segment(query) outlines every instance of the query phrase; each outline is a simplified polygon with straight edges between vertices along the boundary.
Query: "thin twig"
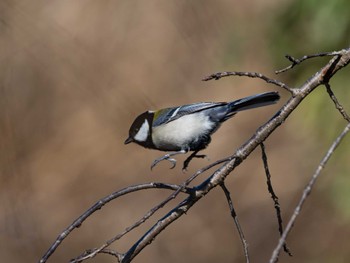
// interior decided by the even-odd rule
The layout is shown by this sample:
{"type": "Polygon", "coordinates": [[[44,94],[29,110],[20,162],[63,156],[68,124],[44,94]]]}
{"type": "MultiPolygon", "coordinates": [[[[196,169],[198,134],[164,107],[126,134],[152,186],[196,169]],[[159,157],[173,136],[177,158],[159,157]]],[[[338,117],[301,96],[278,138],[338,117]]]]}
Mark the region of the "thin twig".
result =
{"type": "MultiPolygon", "coordinates": [[[[266,152],[264,143],[261,143],[260,145],[262,153],[262,158],[264,166],[266,178],[267,178],[267,182],[268,190],[274,203],[274,205],[278,222],[278,228],[280,236],[283,234],[283,223],[281,213],[281,209],[278,198],[274,191],[271,180],[271,174],[269,170],[266,152]]],[[[283,247],[285,252],[290,256],[292,256],[292,254],[286,243],[284,243],[283,247]]]]}
{"type": "MultiPolygon", "coordinates": [[[[106,254],[116,257],[118,261],[118,263],[120,263],[122,259],[122,254],[119,253],[113,250],[105,248],[97,252],[99,253],[106,254]]],[[[96,256],[94,255],[98,254],[92,253],[94,252],[90,250],[86,250],[85,253],[86,254],[82,254],[79,259],[72,259],[68,262],[72,263],[75,262],[80,262],[87,259],[92,258],[91,254],[92,255],[96,256]]]]}
{"type": "Polygon", "coordinates": [[[93,249],[89,249],[74,259],[71,260],[71,263],[81,262],[86,259],[95,257],[99,253],[105,249],[113,243],[121,238],[126,234],[137,227],[143,223],[148,219],[156,212],[161,208],[165,206],[168,202],[176,198],[179,193],[185,191],[186,189],[186,193],[190,193],[193,189],[187,187],[196,177],[215,166],[224,162],[226,162],[232,159],[232,156],[217,161],[199,170],[185,181],[179,188],[164,200],[160,203],[151,209],[147,212],[146,212],[144,216],[132,225],[127,228],[122,232],[107,241],[99,247],[93,249]]]}
{"type": "Polygon", "coordinates": [[[238,217],[235,211],[232,200],[230,194],[230,193],[223,181],[220,185],[225,194],[230,209],[231,215],[234,221],[240,237],[244,251],[245,259],[246,257],[246,262],[249,263],[250,261],[249,259],[248,244],[246,240],[242,229],[239,222],[238,217]]]}
{"type": "MultiPolygon", "coordinates": [[[[196,192],[181,202],[166,215],[162,218],[152,227],[146,232],[146,234],[139,239],[124,255],[122,262],[129,262],[146,246],[150,244],[157,235],[171,223],[182,215],[195,203],[205,195],[208,191],[206,192],[201,189],[201,185],[205,184],[209,178],[204,183],[192,188],[196,192]],[[202,194],[198,194],[199,191],[202,194]]],[[[219,160],[199,170],[186,180],[183,185],[188,185],[192,181],[198,176],[213,167],[225,162],[231,161],[236,158],[233,154],[232,156],[219,160]]]]}
{"type": "Polygon", "coordinates": [[[108,254],[113,256],[117,258],[118,260],[118,262],[120,262],[121,256],[121,254],[113,250],[109,249],[105,249],[100,252],[101,253],[108,254]]]}
{"type": "Polygon", "coordinates": [[[230,161],[235,158],[235,155],[234,155],[227,157],[216,161],[203,168],[199,170],[191,177],[190,177],[192,180],[191,181],[193,180],[192,177],[196,177],[201,174],[214,167],[220,164],[230,161]]]}
{"type": "Polygon", "coordinates": [[[334,103],[336,108],[347,122],[350,122],[350,118],[346,111],[345,111],[343,107],[338,101],[331,88],[330,84],[327,82],[324,84],[326,88],[329,95],[334,103]]]}
{"type": "Polygon", "coordinates": [[[278,244],[274,250],[271,257],[269,263],[273,263],[277,262],[279,254],[282,248],[286,241],[287,237],[294,225],[297,218],[300,213],[303,206],[307,198],[311,192],[313,187],[321,172],[334,152],[337,147],[347,134],[350,130],[350,124],[349,122],[340,135],[335,140],[318,166],[315,172],[312,176],[308,184],[304,189],[301,197],[298,204],[295,209],[282,235],[279,240],[278,244]]]}
{"type": "MultiPolygon", "coordinates": [[[[147,189],[163,189],[178,190],[185,193],[189,194],[191,193],[191,189],[177,185],[168,184],[162,183],[156,183],[152,183],[139,184],[137,185],[127,187],[113,193],[101,199],[80,216],[59,235],[54,243],[50,247],[43,257],[41,258],[39,262],[42,263],[46,262],[47,260],[62,242],[75,228],[79,228],[86,219],[95,212],[102,208],[106,204],[111,201],[121,196],[134,192],[147,189]]],[[[126,229],[119,238],[129,232],[136,227],[134,223],[134,225],[126,229]]],[[[105,248],[104,246],[101,250],[105,248]]]]}
{"type": "Polygon", "coordinates": [[[239,72],[234,71],[230,72],[218,72],[210,75],[202,79],[204,81],[214,80],[218,80],[224,77],[233,76],[241,76],[253,78],[258,78],[264,80],[265,82],[273,84],[288,91],[293,94],[293,91],[289,86],[282,82],[268,77],[260,73],[254,72],[239,72]]]}
{"type": "MultiPolygon", "coordinates": [[[[81,262],[82,261],[89,258],[92,258],[105,249],[113,243],[123,237],[123,236],[142,224],[161,208],[165,206],[167,203],[176,198],[177,195],[185,189],[189,189],[184,185],[180,185],[179,188],[164,200],[160,203],[145,213],[143,217],[130,226],[128,227],[123,231],[107,241],[98,248],[86,250],[90,252],[89,253],[85,252],[80,255],[71,261],[71,263],[81,262]]],[[[187,192],[190,193],[190,191],[187,192]]]]}
{"type": "Polygon", "coordinates": [[[330,56],[342,55],[342,51],[334,51],[332,52],[327,52],[315,54],[310,55],[306,55],[298,59],[293,57],[293,56],[288,55],[288,54],[284,56],[292,63],[292,64],[285,68],[280,70],[275,71],[276,74],[279,74],[291,69],[300,64],[304,61],[308,59],[319,57],[330,56]]]}

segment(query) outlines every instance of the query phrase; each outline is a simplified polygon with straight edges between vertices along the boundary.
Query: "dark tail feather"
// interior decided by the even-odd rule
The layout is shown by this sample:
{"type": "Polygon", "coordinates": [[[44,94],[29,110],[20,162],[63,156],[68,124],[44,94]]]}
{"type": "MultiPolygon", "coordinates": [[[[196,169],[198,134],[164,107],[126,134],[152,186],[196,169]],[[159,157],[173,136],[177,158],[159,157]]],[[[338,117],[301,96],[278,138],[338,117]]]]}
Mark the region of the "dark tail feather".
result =
{"type": "Polygon", "coordinates": [[[278,92],[265,92],[267,93],[258,94],[243,98],[229,103],[230,109],[231,107],[231,112],[229,113],[225,119],[229,118],[239,111],[243,111],[249,109],[275,104],[280,98],[278,92]]]}

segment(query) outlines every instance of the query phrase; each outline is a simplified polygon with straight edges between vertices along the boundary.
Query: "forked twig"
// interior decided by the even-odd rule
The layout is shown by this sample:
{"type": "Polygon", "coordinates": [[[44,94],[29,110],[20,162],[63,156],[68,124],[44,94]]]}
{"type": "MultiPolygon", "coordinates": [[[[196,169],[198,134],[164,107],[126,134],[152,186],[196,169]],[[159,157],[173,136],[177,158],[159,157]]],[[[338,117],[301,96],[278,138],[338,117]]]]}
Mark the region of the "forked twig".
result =
{"type": "Polygon", "coordinates": [[[292,63],[292,64],[280,70],[275,71],[276,74],[279,74],[291,69],[300,64],[304,61],[308,59],[322,57],[327,56],[331,56],[333,57],[338,55],[342,55],[342,52],[344,51],[334,51],[332,52],[327,52],[314,54],[310,55],[306,55],[298,59],[293,57],[293,56],[288,55],[288,54],[284,56],[292,63]]]}
{"type": "MultiPolygon", "coordinates": [[[[141,184],[130,186],[115,192],[101,199],[80,216],[59,235],[54,243],[50,247],[43,257],[41,258],[39,262],[42,263],[46,262],[47,260],[62,242],[75,228],[79,228],[84,221],[95,212],[111,201],[117,198],[130,193],[142,190],[151,189],[166,189],[175,190],[189,194],[191,193],[191,189],[184,187],[176,185],[161,183],[157,183],[153,182],[151,183],[141,184]]],[[[119,235],[117,239],[121,238],[123,236],[134,228],[141,224],[145,220],[150,217],[146,215],[139,221],[134,224],[119,235]]],[[[103,250],[107,246],[103,246],[99,251],[103,250]]]]}
{"type": "MultiPolygon", "coordinates": [[[[225,158],[212,163],[203,168],[199,170],[190,177],[181,185],[177,189],[172,185],[176,191],[174,192],[164,200],[160,203],[145,213],[143,217],[127,228],[122,232],[105,242],[104,244],[97,248],[87,250],[80,255],[74,259],[70,261],[72,263],[81,262],[86,259],[95,257],[99,253],[100,253],[113,243],[121,238],[126,234],[132,230],[139,226],[152,216],[158,210],[166,205],[167,203],[176,198],[179,193],[184,191],[189,194],[194,190],[186,187],[197,177],[201,174],[214,167],[220,164],[229,161],[234,157],[230,156],[232,157],[225,158]]],[[[123,255],[122,253],[118,255],[123,255]]]]}

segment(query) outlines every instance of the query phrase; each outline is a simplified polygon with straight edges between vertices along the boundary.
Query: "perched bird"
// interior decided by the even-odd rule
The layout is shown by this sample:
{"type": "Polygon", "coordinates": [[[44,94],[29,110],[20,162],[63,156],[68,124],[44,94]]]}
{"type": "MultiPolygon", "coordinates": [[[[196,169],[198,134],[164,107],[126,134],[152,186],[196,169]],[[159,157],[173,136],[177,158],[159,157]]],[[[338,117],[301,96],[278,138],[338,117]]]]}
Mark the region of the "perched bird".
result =
{"type": "Polygon", "coordinates": [[[198,152],[206,148],[211,140],[211,136],[220,126],[225,121],[234,116],[237,112],[245,110],[264,106],[276,103],[280,97],[277,92],[267,92],[260,94],[254,95],[230,102],[203,102],[162,109],[157,111],[147,111],[138,116],[134,121],[129,130],[129,137],[125,140],[125,144],[134,142],[146,148],[154,149],[162,151],[173,151],[152,162],[151,169],[161,161],[166,160],[170,161],[174,165],[170,168],[174,168],[176,164],[176,160],[170,157],[179,154],[184,154],[190,151],[194,152],[185,160],[183,168],[185,170],[188,166],[189,162],[194,158],[204,158],[206,155],[197,155],[198,152]]]}

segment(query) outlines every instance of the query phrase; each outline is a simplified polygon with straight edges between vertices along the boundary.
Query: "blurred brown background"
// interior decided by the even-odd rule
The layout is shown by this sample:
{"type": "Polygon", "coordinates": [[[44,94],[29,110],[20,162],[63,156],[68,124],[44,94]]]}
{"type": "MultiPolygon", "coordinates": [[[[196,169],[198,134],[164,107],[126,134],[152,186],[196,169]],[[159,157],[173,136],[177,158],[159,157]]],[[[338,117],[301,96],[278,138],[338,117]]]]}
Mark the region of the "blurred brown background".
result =
{"type": "MultiPolygon", "coordinates": [[[[273,77],[273,70],[282,68],[288,63],[282,57],[287,53],[295,56],[343,48],[349,44],[349,1],[280,1],[274,0],[220,1],[43,1],[0,0],[0,7],[0,190],[0,253],[2,262],[37,262],[63,229],[100,198],[129,185],[153,181],[180,183],[198,168],[208,164],[207,160],[195,160],[186,174],[181,173],[180,165],[171,171],[166,161],[151,172],[149,168],[152,161],[164,153],[144,149],[134,145],[123,146],[123,142],[134,117],[145,110],[202,101],[226,101],[277,88],[255,80],[240,78],[226,78],[219,81],[201,82],[202,77],[223,70],[258,71],[273,77]]],[[[269,138],[266,144],[275,190],[279,196],[285,221],[289,217],[305,185],[331,142],[344,124],[334,109],[324,90],[319,90],[269,138]]],[[[281,255],[281,262],[349,262],[350,258],[349,138],[341,146],[328,166],[307,203],[288,241],[294,257],[281,255]]],[[[136,258],[134,262],[244,262],[242,248],[222,192],[217,188],[164,232],[136,258]]],[[[252,262],[267,262],[278,239],[277,225],[272,202],[267,191],[258,148],[227,180],[249,246],[252,262]]],[[[143,213],[167,196],[170,192],[151,190],[115,200],[95,214],[69,236],[48,262],[66,262],[86,249],[96,247],[140,218],[143,213]]],[[[241,114],[225,124],[214,136],[211,145],[205,152],[212,161],[225,157],[234,151],[288,99],[288,94],[281,90],[282,99],[280,104],[241,114]]],[[[306,64],[280,78],[295,87],[328,59],[306,64]]],[[[154,218],[112,247],[123,253],[158,218],[154,218]]],[[[334,82],[335,92],[350,111],[348,87],[343,84],[349,73],[346,68],[334,82]]],[[[116,262],[111,256],[99,255],[92,262],[116,262]]],[[[168,205],[155,215],[159,218],[169,210],[168,205]]]]}

